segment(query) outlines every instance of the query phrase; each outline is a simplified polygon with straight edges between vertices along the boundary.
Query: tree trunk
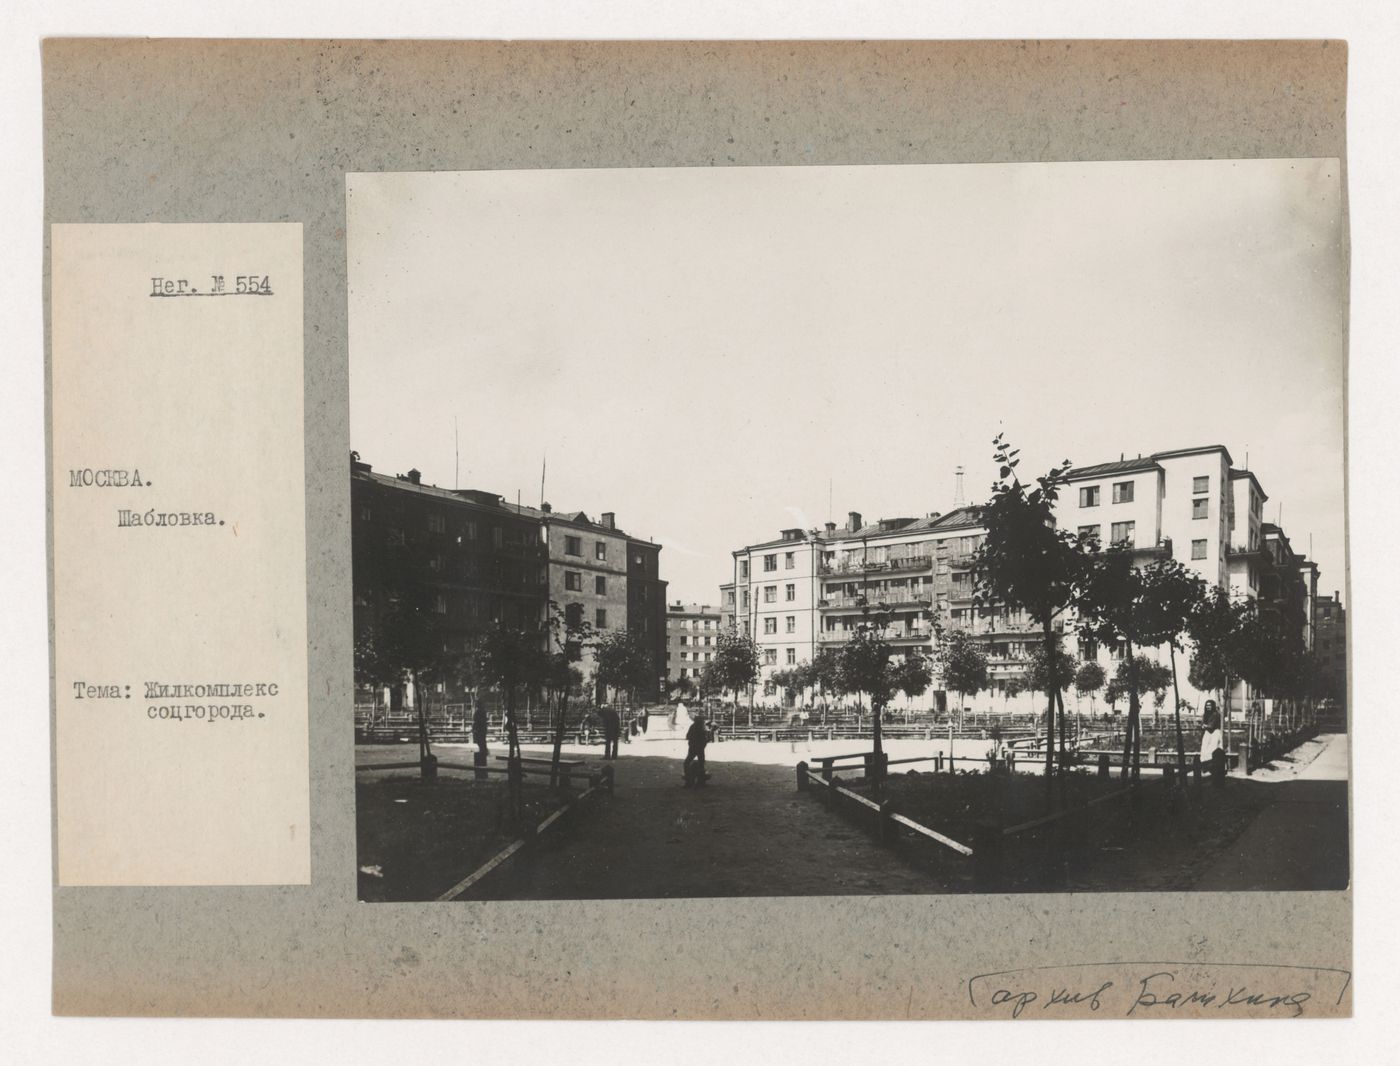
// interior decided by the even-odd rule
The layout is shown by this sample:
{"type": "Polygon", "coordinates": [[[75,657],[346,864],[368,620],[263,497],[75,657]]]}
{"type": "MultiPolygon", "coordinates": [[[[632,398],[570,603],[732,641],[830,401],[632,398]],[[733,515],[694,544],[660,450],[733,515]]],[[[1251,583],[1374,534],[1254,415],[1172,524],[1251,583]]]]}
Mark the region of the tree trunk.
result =
{"type": "Polygon", "coordinates": [[[551,787],[558,787],[563,738],[565,734],[567,719],[568,694],[567,689],[558,697],[558,716],[553,745],[551,764],[551,787]]]}
{"type": "MultiPolygon", "coordinates": [[[[1054,684],[1051,680],[1047,682],[1046,745],[1045,765],[1047,809],[1053,807],[1054,788],[1055,726],[1055,705],[1054,684]]],[[[1043,637],[1047,667],[1053,662],[1054,638],[1049,617],[1043,621],[1043,637]]]]}
{"type": "Polygon", "coordinates": [[[1176,732],[1178,759],[1178,782],[1184,782],[1185,762],[1183,734],[1180,713],[1180,699],[1179,695],[1174,643],[1169,643],[1169,652],[1172,675],[1175,726],[1176,732]]]}
{"type": "Polygon", "coordinates": [[[512,683],[506,686],[506,719],[508,743],[508,790],[511,819],[519,819],[522,813],[522,790],[521,755],[516,718],[515,687],[512,683]]]}
{"type": "Polygon", "coordinates": [[[1131,639],[1125,639],[1125,643],[1129,666],[1129,711],[1125,736],[1124,763],[1121,776],[1125,781],[1131,775],[1135,783],[1139,777],[1138,761],[1140,754],[1139,721],[1140,715],[1140,704],[1137,680],[1137,664],[1131,639]]]}

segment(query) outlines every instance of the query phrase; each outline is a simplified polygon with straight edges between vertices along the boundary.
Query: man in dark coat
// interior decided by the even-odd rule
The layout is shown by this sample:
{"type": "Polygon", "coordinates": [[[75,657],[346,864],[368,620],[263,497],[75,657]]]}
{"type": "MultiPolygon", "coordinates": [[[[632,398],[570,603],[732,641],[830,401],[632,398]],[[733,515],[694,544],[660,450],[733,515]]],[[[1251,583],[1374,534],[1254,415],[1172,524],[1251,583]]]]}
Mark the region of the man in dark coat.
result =
{"type": "Polygon", "coordinates": [[[621,729],[620,717],[615,709],[611,707],[605,707],[600,710],[600,716],[602,720],[605,744],[604,759],[614,759],[618,753],[618,746],[621,729]]]}
{"type": "Polygon", "coordinates": [[[703,783],[708,777],[705,767],[705,749],[710,739],[710,734],[702,714],[697,713],[686,735],[688,750],[684,763],[683,773],[685,784],[688,788],[693,781],[698,784],[703,783]]]}

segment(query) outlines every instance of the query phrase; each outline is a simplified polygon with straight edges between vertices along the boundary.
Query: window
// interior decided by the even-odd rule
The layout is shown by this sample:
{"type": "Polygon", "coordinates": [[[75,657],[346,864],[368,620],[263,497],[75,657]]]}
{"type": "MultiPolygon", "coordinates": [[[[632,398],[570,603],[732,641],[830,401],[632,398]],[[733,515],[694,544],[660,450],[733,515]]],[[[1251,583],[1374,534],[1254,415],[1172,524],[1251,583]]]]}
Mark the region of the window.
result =
{"type": "Polygon", "coordinates": [[[712,646],[713,642],[713,638],[710,636],[704,636],[704,646],[712,646]]]}
{"type": "Polygon", "coordinates": [[[786,552],[784,563],[786,569],[790,570],[795,568],[795,552],[786,552]]]}
{"type": "Polygon", "coordinates": [[[607,547],[606,542],[598,541],[595,545],[595,559],[601,561],[607,560],[607,547]]]}
{"type": "Polygon", "coordinates": [[[582,587],[582,576],[581,572],[565,571],[565,587],[567,591],[581,591],[582,587]]]}
{"type": "Polygon", "coordinates": [[[503,546],[503,529],[499,526],[493,526],[491,531],[492,535],[492,546],[498,549],[503,546]]]}
{"type": "Polygon", "coordinates": [[[777,630],[777,618],[770,616],[764,618],[764,634],[769,635],[776,634],[777,630]]]}
{"type": "Polygon", "coordinates": [[[764,661],[766,665],[777,665],[777,648],[767,648],[764,652],[764,661]]]}
{"type": "Polygon", "coordinates": [[[1101,535],[1101,524],[1093,524],[1091,525],[1082,525],[1078,527],[1078,534],[1081,539],[1099,539],[1101,535]]]}
{"type": "Polygon", "coordinates": [[[447,614],[447,603],[446,596],[441,593],[437,593],[435,601],[435,607],[436,613],[443,614],[447,614]]]}
{"type": "Polygon", "coordinates": [[[681,661],[687,661],[688,657],[688,652],[680,652],[679,655],[681,661]]]}
{"type": "Polygon", "coordinates": [[[764,586],[764,603],[776,603],[777,586],[775,585],[764,586]]]}
{"type": "Polygon", "coordinates": [[[582,556],[581,538],[577,536],[565,536],[565,554],[572,556],[582,556]]]}
{"type": "Polygon", "coordinates": [[[748,590],[744,590],[742,594],[741,603],[742,608],[745,612],[749,609],[750,603],[750,598],[748,590]]]}
{"type": "Polygon", "coordinates": [[[607,590],[606,585],[606,577],[598,574],[595,578],[595,593],[599,595],[605,595],[607,590]]]}
{"type": "Polygon", "coordinates": [[[796,661],[796,649],[791,647],[786,649],[786,665],[795,665],[796,661]]]}
{"type": "Polygon", "coordinates": [[[785,617],[785,631],[790,634],[795,633],[796,617],[790,615],[785,617]]]}
{"type": "Polygon", "coordinates": [[[1207,558],[1207,539],[1194,539],[1192,542],[1192,549],[1191,558],[1194,560],[1203,560],[1207,558]]]}
{"type": "Polygon", "coordinates": [[[362,521],[368,521],[372,520],[372,509],[367,505],[362,505],[359,510],[359,516],[362,521]]]}
{"type": "Polygon", "coordinates": [[[1197,498],[1193,500],[1193,504],[1192,519],[1207,519],[1209,516],[1208,511],[1209,497],[1197,498]]]}
{"type": "Polygon", "coordinates": [[[463,527],[463,534],[466,540],[471,541],[476,541],[478,534],[477,525],[475,521],[467,521],[463,527]]]}
{"type": "Polygon", "coordinates": [[[1113,501],[1115,504],[1120,503],[1131,503],[1134,499],[1134,484],[1132,481],[1113,483],[1113,501]]]}
{"type": "Polygon", "coordinates": [[[735,593],[731,590],[725,592],[725,606],[733,608],[735,602],[735,593]]]}
{"type": "Polygon", "coordinates": [[[768,554],[763,557],[764,571],[769,572],[776,571],[777,567],[776,554],[768,554]]]}
{"type": "Polygon", "coordinates": [[[607,629],[607,610],[600,608],[595,611],[595,626],[599,629],[607,629]]]}
{"type": "Polygon", "coordinates": [[[1090,486],[1088,487],[1081,487],[1079,491],[1079,504],[1081,508],[1098,506],[1100,499],[1100,486],[1090,486]]]}
{"type": "Polygon", "coordinates": [[[443,515],[434,513],[436,514],[429,514],[427,520],[427,527],[430,532],[437,533],[441,533],[445,532],[445,520],[443,515]]]}
{"type": "Polygon", "coordinates": [[[679,638],[679,645],[683,646],[687,645],[688,641],[688,637],[685,635],[681,635],[679,638]]]}
{"type": "Polygon", "coordinates": [[[1206,494],[1209,490],[1209,476],[1199,476],[1193,478],[1193,494],[1206,494]]]}
{"type": "Polygon", "coordinates": [[[708,662],[711,661],[711,653],[706,652],[708,653],[704,653],[704,661],[708,662]]]}
{"type": "Polygon", "coordinates": [[[749,576],[749,564],[747,560],[741,560],[739,563],[739,577],[746,580],[749,576]]]}
{"type": "Polygon", "coordinates": [[[1124,544],[1130,547],[1134,545],[1135,531],[1135,522],[1129,521],[1111,523],[1111,544],[1124,544]]]}
{"type": "MultiPolygon", "coordinates": [[[[713,621],[710,619],[705,619],[703,622],[704,629],[708,630],[713,627],[713,621]]],[[[731,593],[729,599],[731,603],[733,598],[731,593]]],[[[707,642],[708,644],[708,637],[707,642]]]]}
{"type": "Polygon", "coordinates": [[[785,602],[791,602],[795,601],[795,584],[790,583],[785,585],[785,602]]]}

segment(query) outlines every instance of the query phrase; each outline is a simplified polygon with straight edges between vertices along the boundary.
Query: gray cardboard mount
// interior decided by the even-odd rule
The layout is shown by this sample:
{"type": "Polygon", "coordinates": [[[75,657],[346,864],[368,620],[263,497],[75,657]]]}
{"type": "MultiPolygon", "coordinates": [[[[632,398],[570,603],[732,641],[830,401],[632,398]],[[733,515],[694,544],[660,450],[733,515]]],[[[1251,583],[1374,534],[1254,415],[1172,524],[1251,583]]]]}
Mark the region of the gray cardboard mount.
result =
{"type": "MultiPolygon", "coordinates": [[[[306,494],[313,883],[303,887],[54,889],[54,1006],[57,1013],[107,1015],[829,1018],[992,1017],[968,996],[972,976],[1017,968],[1134,960],[1223,963],[1350,970],[1351,893],[1132,894],[371,905],[356,902],[350,598],[345,173],[353,171],[916,163],[1345,156],[1346,44],[1338,42],[948,42],[580,43],[118,40],[52,39],[43,44],[46,222],[299,222],[304,225],[306,494]]],[[[1349,994],[1337,1004],[1310,1013],[1349,1014],[1349,994]]]]}

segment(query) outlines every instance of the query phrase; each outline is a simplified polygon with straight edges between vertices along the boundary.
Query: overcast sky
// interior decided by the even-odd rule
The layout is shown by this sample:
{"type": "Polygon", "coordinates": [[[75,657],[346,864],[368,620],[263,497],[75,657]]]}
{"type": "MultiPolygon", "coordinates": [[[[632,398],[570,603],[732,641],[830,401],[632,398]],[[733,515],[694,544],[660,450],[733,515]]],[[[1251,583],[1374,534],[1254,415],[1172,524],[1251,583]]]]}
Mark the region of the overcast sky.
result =
{"type": "Polygon", "coordinates": [[[545,498],[559,510],[612,511],[627,532],[659,541],[671,599],[716,603],[732,549],[859,510],[868,519],[952,509],[955,466],[966,467],[969,503],[986,497],[994,472],[990,440],[1002,430],[1023,451],[1023,474],[1067,457],[1080,464],[1216,442],[1255,472],[1270,497],[1264,511],[1320,563],[1322,592],[1344,587],[1342,378],[1345,296],[1339,167],[1334,160],[722,168],[351,175],[348,181],[351,443],[380,472],[422,471],[426,482],[454,486],[454,417],[460,428],[460,484],[539,504],[541,464],[547,454],[545,498]]]}

